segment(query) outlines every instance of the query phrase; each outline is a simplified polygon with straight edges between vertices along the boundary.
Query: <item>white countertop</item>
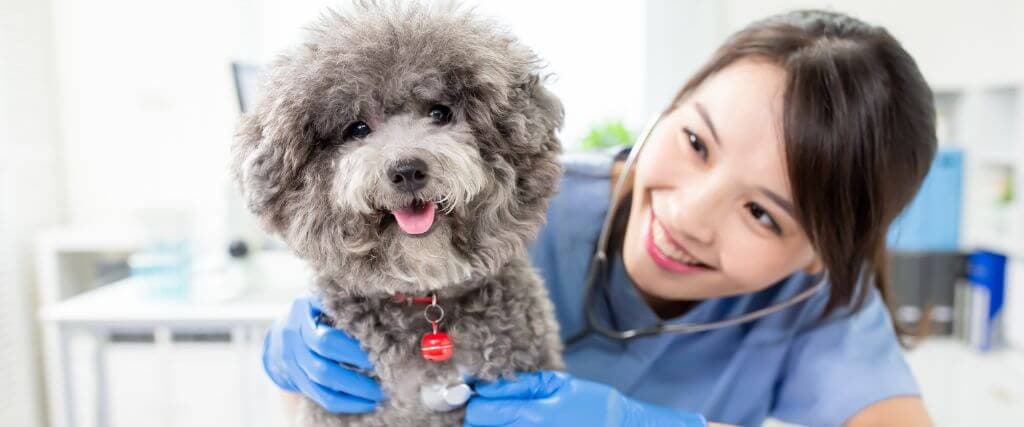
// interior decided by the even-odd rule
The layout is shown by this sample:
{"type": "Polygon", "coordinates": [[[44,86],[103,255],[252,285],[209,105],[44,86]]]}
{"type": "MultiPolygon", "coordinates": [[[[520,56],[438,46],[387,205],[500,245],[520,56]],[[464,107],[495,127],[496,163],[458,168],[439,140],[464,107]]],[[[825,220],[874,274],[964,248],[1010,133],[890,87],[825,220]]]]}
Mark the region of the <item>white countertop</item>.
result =
{"type": "Polygon", "coordinates": [[[213,323],[268,322],[286,313],[288,305],[298,293],[282,294],[243,294],[236,298],[220,301],[207,302],[156,298],[148,295],[149,291],[136,280],[126,279],[43,308],[40,314],[43,320],[84,326],[92,324],[96,325],[178,323],[201,322],[205,324],[213,323]]]}
{"type": "Polygon", "coordinates": [[[245,269],[226,269],[216,272],[197,275],[192,279],[187,293],[180,296],[163,296],[145,279],[129,278],[42,307],[40,316],[43,321],[73,326],[149,326],[161,324],[181,324],[200,323],[204,325],[234,325],[248,323],[268,323],[286,313],[290,302],[309,286],[309,274],[291,256],[254,258],[245,269]]]}

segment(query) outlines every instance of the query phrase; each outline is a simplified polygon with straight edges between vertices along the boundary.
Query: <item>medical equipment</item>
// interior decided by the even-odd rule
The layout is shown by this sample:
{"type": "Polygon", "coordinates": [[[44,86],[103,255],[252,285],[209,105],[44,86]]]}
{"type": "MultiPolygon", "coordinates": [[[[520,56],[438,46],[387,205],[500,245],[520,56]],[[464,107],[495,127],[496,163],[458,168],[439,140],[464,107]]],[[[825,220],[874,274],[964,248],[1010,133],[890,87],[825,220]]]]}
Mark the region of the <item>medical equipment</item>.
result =
{"type": "Polygon", "coordinates": [[[779,311],[809,298],[825,287],[827,282],[823,278],[814,286],[803,291],[786,301],[742,315],[727,319],[712,322],[691,324],[670,324],[660,323],[647,327],[620,331],[602,324],[595,313],[591,302],[597,288],[605,286],[609,271],[608,243],[625,184],[627,176],[633,169],[641,151],[647,143],[651,133],[664,116],[664,112],[649,122],[630,151],[621,173],[617,179],[595,251],[588,272],[583,302],[585,321],[583,330],[566,341],[570,345],[594,331],[611,339],[625,340],[664,333],[694,333],[723,328],[744,323],[758,319],[779,311]]]}
{"type": "Polygon", "coordinates": [[[420,392],[421,403],[426,407],[435,412],[449,412],[464,406],[474,393],[469,385],[463,383],[451,386],[446,386],[439,384],[425,385],[421,385],[420,392]]]}

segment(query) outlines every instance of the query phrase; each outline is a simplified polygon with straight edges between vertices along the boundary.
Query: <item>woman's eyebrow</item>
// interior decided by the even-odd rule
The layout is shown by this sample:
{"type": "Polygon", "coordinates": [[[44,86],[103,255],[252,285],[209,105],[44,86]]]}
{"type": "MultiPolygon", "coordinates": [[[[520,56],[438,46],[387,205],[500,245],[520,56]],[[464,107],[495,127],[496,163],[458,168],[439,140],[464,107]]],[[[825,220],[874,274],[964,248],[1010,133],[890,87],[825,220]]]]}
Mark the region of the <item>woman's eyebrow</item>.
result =
{"type": "Polygon", "coordinates": [[[720,140],[715,127],[709,116],[705,107],[700,102],[695,102],[695,107],[698,113],[704,121],[710,130],[712,134],[714,140],[720,147],[723,143],[720,140]]]}
{"type": "Polygon", "coordinates": [[[796,217],[794,211],[793,204],[788,200],[774,192],[764,187],[758,187],[757,189],[764,195],[778,205],[792,217],[795,219],[796,217]]]}

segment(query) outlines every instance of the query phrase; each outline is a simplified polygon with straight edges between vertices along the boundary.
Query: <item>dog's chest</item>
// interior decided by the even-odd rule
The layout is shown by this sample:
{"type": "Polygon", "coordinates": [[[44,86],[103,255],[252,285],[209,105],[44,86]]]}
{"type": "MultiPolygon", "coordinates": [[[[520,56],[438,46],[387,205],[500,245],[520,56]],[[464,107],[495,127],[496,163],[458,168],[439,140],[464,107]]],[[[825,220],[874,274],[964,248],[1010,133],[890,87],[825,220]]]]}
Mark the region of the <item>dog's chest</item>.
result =
{"type": "Polygon", "coordinates": [[[491,376],[501,372],[477,372],[486,365],[497,365],[502,363],[502,357],[494,351],[507,352],[530,343],[514,343],[518,335],[531,332],[525,326],[506,318],[509,314],[509,307],[489,305],[486,309],[469,309],[458,303],[447,303],[441,300],[437,306],[404,303],[384,304],[348,319],[343,314],[337,321],[338,327],[351,332],[369,354],[372,361],[379,361],[378,368],[401,367],[408,371],[442,372],[448,371],[491,376]],[[424,336],[444,336],[451,340],[453,349],[451,357],[446,360],[429,360],[426,353],[430,353],[431,348],[424,348],[424,336]],[[518,328],[525,329],[516,334],[509,334],[510,330],[518,328]]]}
{"type": "Polygon", "coordinates": [[[420,404],[422,386],[437,385],[451,386],[460,383],[468,376],[489,380],[518,371],[535,370],[541,367],[537,354],[542,353],[538,345],[543,342],[537,329],[529,326],[530,313],[516,312],[529,305],[483,297],[439,302],[437,307],[422,304],[385,301],[367,304],[365,300],[340,304],[336,313],[336,325],[355,337],[367,352],[384,390],[398,406],[415,406],[420,404]],[[435,331],[431,321],[439,319],[436,330],[450,337],[454,352],[449,360],[435,361],[424,357],[423,337],[435,331]]]}
{"type": "Polygon", "coordinates": [[[335,326],[359,341],[373,365],[372,375],[376,377],[388,398],[376,412],[356,417],[340,417],[338,425],[413,425],[434,426],[461,425],[462,407],[449,405],[451,412],[436,412],[437,408],[451,402],[450,397],[466,394],[451,392],[471,378],[487,381],[519,372],[562,368],[556,323],[542,286],[530,270],[513,270],[514,274],[506,274],[486,281],[457,297],[438,296],[437,305],[445,311],[436,328],[450,337],[455,350],[448,360],[436,361],[425,359],[421,346],[424,335],[435,331],[430,321],[439,318],[440,312],[424,303],[400,303],[388,298],[325,298],[324,304],[335,326]],[[443,404],[434,406],[423,391],[443,389],[443,404]]]}

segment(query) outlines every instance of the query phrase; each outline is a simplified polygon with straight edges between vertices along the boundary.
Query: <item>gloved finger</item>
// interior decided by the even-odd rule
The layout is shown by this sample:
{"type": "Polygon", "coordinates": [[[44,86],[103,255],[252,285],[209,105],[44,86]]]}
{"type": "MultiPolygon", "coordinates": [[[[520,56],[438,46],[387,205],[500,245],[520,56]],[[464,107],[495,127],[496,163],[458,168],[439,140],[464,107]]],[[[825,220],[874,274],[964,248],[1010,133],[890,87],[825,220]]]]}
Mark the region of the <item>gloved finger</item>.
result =
{"type": "Polygon", "coordinates": [[[560,387],[568,381],[568,376],[562,372],[552,371],[542,371],[538,372],[517,373],[517,378],[513,380],[503,379],[494,382],[486,383],[481,382],[476,385],[475,390],[480,396],[488,398],[525,399],[531,399],[548,397],[557,392],[560,387]]]}
{"type": "Polygon", "coordinates": [[[332,391],[311,382],[307,379],[299,379],[296,382],[303,395],[312,400],[328,412],[336,414],[344,413],[353,414],[374,412],[376,404],[372,402],[342,393],[332,391]]]}
{"type": "Polygon", "coordinates": [[[322,357],[302,346],[293,334],[289,336],[297,342],[292,342],[294,359],[305,375],[313,382],[326,388],[375,402],[383,399],[383,393],[379,384],[371,378],[341,366],[335,362],[322,357]]]}
{"type": "Polygon", "coordinates": [[[474,375],[468,374],[461,374],[462,382],[472,387],[479,383],[483,383],[483,381],[474,375]]]}
{"type": "Polygon", "coordinates": [[[478,397],[473,397],[468,403],[465,414],[464,421],[465,426],[472,427],[490,427],[505,426],[521,421],[524,411],[525,401],[521,400],[507,399],[490,399],[478,397]]]}
{"type": "Polygon", "coordinates": [[[307,294],[306,299],[308,299],[310,306],[315,309],[318,314],[322,313],[323,309],[322,300],[317,295],[313,294],[307,294]]]}
{"type": "MultiPolygon", "coordinates": [[[[334,413],[365,413],[372,412],[376,407],[376,402],[371,401],[332,390],[315,383],[305,376],[299,375],[295,375],[292,381],[303,395],[312,400],[329,412],[334,413]]],[[[286,363],[291,364],[290,369],[294,372],[299,372],[301,368],[294,358],[286,357],[286,363]]]]}
{"type": "Polygon", "coordinates": [[[287,321],[284,326],[289,329],[295,329],[303,323],[303,319],[309,315],[311,308],[309,299],[304,297],[294,299],[287,316],[287,321]]]}
{"type": "Polygon", "coordinates": [[[280,329],[275,326],[268,330],[264,338],[262,358],[262,363],[264,371],[273,382],[279,387],[290,392],[297,392],[299,391],[295,385],[289,378],[288,373],[283,365],[278,362],[284,358],[283,351],[281,348],[283,337],[280,329]]]}
{"type": "MultiPolygon", "coordinates": [[[[306,315],[302,317],[300,325],[300,334],[307,347],[324,358],[351,365],[360,369],[372,370],[373,366],[369,360],[368,355],[360,346],[358,341],[348,335],[344,332],[320,321],[320,311],[311,305],[307,305],[306,315]]],[[[314,297],[308,301],[317,301],[314,297]]]]}

